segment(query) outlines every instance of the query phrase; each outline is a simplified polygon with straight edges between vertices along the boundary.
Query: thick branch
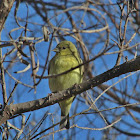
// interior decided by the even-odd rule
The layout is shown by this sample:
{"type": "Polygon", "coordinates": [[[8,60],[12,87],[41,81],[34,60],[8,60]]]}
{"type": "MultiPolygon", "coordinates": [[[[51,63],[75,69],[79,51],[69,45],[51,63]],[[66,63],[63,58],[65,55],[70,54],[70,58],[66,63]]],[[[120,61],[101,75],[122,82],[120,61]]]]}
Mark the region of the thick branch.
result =
{"type": "Polygon", "coordinates": [[[119,76],[126,73],[135,71],[140,70],[140,56],[137,58],[127,62],[123,63],[123,64],[113,68],[104,73],[97,76],[89,80],[78,85],[74,85],[74,86],[66,90],[60,91],[62,92],[52,93],[47,96],[47,97],[36,100],[23,103],[9,105],[5,107],[4,111],[0,113],[0,125],[4,123],[7,120],[16,115],[27,112],[32,111],[45,107],[52,105],[60,101],[68,98],[74,95],[80,94],[81,93],[92,88],[101,84],[109,80],[119,76]]]}
{"type": "Polygon", "coordinates": [[[10,11],[12,7],[15,0],[2,0],[0,3],[0,32],[1,32],[4,26],[4,24],[6,20],[6,18],[7,18],[10,11]]]}

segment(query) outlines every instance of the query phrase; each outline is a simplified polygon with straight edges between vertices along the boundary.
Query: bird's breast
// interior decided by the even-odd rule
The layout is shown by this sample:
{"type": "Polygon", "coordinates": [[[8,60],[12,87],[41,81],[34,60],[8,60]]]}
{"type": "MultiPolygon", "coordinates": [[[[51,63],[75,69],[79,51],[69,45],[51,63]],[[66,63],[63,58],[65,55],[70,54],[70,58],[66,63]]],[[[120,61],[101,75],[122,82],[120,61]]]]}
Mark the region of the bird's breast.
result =
{"type": "MultiPolygon", "coordinates": [[[[57,77],[49,79],[49,81],[50,89],[54,92],[66,89],[72,86],[76,83],[80,83],[81,78],[80,73],[80,69],[78,68],[76,69],[75,69],[67,73],[57,77]]],[[[66,71],[78,65],[79,65],[78,62],[75,57],[68,57],[70,58],[66,57],[57,57],[53,65],[55,66],[51,66],[50,73],[51,74],[58,74],[66,71]]]]}
{"type": "Polygon", "coordinates": [[[62,56],[64,57],[60,56],[62,57],[57,57],[57,58],[54,63],[54,67],[57,69],[54,69],[54,74],[58,74],[68,70],[78,65],[78,62],[75,57],[70,57],[72,56],[66,57],[62,56]]]}

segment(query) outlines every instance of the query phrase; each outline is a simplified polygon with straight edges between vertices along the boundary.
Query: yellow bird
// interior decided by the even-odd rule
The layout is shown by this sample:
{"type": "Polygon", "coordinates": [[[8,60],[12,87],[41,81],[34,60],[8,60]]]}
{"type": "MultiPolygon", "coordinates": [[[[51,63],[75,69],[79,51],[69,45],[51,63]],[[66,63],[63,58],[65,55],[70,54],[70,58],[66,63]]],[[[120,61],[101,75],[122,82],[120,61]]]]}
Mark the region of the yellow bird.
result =
{"type": "MultiPolygon", "coordinates": [[[[57,53],[56,54],[50,61],[48,70],[48,74],[50,75],[59,74],[68,70],[82,63],[82,61],[79,55],[78,51],[73,43],[69,41],[63,41],[59,43],[53,51],[57,53]]],[[[58,76],[54,78],[50,78],[49,81],[49,86],[52,92],[56,92],[61,91],[67,89],[71,87],[75,84],[77,83],[78,84],[82,82],[83,78],[83,73],[84,69],[82,65],[81,67],[80,67],[69,72],[60,76],[58,76]]],[[[69,121],[69,113],[71,106],[72,103],[75,97],[74,96],[60,102],[59,101],[59,105],[61,109],[61,114],[60,129],[64,128],[69,129],[70,126],[69,121]]]]}

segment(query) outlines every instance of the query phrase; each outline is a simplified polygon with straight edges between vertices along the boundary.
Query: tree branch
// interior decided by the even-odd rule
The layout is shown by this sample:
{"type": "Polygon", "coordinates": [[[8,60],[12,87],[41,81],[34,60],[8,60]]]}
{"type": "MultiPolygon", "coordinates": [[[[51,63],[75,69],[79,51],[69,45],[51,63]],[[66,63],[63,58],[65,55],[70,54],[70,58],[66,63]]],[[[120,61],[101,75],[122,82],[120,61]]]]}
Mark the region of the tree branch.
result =
{"type": "Polygon", "coordinates": [[[15,0],[2,0],[0,3],[0,32],[1,32],[4,26],[5,22],[12,7],[15,0]]]}
{"type": "Polygon", "coordinates": [[[52,93],[47,96],[47,97],[36,100],[23,103],[7,105],[4,110],[0,112],[0,125],[4,123],[7,120],[15,116],[16,115],[27,112],[32,111],[45,107],[52,105],[70,97],[74,95],[76,96],[77,95],[83,92],[101,84],[109,80],[119,76],[123,74],[140,70],[140,56],[139,56],[135,59],[133,59],[120,65],[113,68],[95,77],[84,82],[80,84],[77,84],[70,88],[66,90],[61,91],[56,93],[52,93]]]}

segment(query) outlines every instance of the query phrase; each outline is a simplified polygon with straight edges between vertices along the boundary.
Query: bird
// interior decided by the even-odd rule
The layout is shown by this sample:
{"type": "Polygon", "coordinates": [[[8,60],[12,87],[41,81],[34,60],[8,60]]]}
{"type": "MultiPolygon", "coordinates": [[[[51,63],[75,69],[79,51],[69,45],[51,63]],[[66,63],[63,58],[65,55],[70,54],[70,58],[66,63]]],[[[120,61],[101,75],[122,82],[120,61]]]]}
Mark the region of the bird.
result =
{"type": "MultiPolygon", "coordinates": [[[[70,69],[79,65],[83,63],[82,59],[81,59],[77,49],[74,44],[70,41],[64,40],[59,43],[53,51],[56,53],[54,57],[50,60],[48,68],[48,75],[56,75],[64,72],[70,69]]],[[[65,74],[51,78],[49,78],[49,86],[50,90],[54,93],[56,93],[59,91],[61,91],[69,88],[76,84],[82,83],[83,77],[84,69],[83,65],[65,74]]],[[[71,106],[72,103],[75,97],[76,96],[73,96],[69,98],[59,102],[59,105],[61,109],[61,119],[59,128],[61,129],[64,128],[68,129],[70,128],[69,117],[69,113],[71,106]]]]}

